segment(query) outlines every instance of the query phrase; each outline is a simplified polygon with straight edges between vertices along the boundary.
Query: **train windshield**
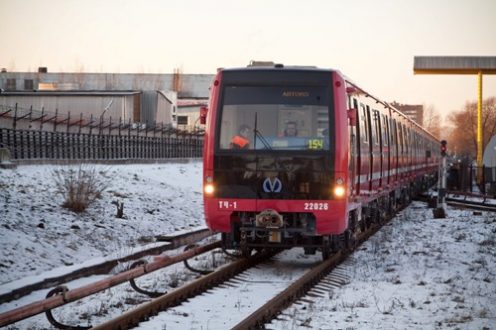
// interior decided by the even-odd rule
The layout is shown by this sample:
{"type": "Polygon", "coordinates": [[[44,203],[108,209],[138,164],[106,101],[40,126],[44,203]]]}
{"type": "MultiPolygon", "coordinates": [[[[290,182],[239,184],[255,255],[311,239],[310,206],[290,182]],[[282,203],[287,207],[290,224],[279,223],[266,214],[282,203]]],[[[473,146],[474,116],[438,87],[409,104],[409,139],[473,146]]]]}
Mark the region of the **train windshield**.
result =
{"type": "Polygon", "coordinates": [[[219,149],[266,150],[329,150],[330,135],[329,128],[330,109],[329,94],[329,88],[325,86],[234,86],[226,86],[223,91],[222,107],[221,111],[219,149]]]}

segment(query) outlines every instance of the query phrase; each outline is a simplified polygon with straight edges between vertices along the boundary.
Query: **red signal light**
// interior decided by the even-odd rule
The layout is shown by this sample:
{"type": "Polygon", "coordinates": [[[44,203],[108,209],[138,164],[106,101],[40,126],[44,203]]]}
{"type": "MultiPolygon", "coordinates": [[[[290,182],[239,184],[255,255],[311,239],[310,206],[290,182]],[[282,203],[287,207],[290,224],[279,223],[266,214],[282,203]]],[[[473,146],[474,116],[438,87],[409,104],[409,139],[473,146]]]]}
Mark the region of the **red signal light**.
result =
{"type": "Polygon", "coordinates": [[[446,156],[447,150],[447,142],[446,140],[442,140],[441,143],[441,156],[446,156]]]}

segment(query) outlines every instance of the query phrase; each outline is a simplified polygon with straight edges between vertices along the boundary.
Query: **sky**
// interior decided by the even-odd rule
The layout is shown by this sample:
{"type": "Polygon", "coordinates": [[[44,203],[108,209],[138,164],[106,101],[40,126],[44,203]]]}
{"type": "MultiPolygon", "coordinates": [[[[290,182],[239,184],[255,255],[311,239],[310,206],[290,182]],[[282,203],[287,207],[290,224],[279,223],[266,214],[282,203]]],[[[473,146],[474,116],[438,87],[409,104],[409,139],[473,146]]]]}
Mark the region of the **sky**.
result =
{"type": "MultiPolygon", "coordinates": [[[[303,1],[257,0],[244,1],[158,0],[131,1],[127,0],[45,0],[0,0],[0,38],[2,45],[0,56],[0,67],[12,71],[36,71],[39,66],[46,66],[50,72],[64,72],[171,73],[177,67],[184,73],[215,73],[218,67],[238,67],[247,65],[250,60],[270,60],[288,65],[313,65],[324,68],[338,69],[370,93],[389,102],[395,101],[406,104],[422,104],[433,108],[445,117],[454,111],[460,111],[467,101],[477,101],[477,76],[443,75],[413,75],[413,56],[496,56],[496,0],[354,0],[344,1],[310,0],[303,1]]],[[[484,76],[484,98],[496,96],[496,76],[484,76]]]]}

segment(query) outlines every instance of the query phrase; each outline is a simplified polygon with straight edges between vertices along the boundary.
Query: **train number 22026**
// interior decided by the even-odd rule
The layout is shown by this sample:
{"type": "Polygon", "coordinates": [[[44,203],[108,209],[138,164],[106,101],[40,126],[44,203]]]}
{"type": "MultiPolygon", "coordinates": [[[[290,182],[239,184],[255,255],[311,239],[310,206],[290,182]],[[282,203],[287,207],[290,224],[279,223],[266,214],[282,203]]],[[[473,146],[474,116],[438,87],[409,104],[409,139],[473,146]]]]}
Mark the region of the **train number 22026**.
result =
{"type": "Polygon", "coordinates": [[[327,203],[304,203],[304,210],[328,210],[329,208],[329,204],[327,203]]]}

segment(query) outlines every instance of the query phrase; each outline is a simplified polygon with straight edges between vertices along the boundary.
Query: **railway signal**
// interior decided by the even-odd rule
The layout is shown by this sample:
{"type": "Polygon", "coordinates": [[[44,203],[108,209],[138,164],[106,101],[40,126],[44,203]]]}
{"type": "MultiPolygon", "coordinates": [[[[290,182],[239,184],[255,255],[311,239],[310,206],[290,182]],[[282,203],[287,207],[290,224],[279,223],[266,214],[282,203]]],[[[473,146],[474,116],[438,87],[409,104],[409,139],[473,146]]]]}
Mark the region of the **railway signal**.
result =
{"type": "Polygon", "coordinates": [[[442,140],[441,143],[441,156],[444,157],[446,156],[447,148],[447,142],[446,140],[442,140]]]}
{"type": "Polygon", "coordinates": [[[437,208],[433,210],[434,218],[446,218],[446,210],[445,212],[446,204],[445,200],[446,192],[447,170],[446,162],[447,148],[447,141],[442,139],[441,143],[441,147],[440,151],[441,157],[441,161],[439,171],[438,197],[437,202],[437,208]]]}

